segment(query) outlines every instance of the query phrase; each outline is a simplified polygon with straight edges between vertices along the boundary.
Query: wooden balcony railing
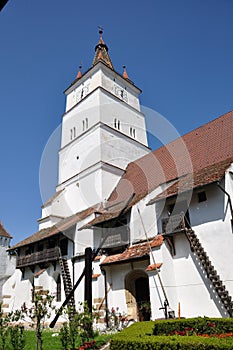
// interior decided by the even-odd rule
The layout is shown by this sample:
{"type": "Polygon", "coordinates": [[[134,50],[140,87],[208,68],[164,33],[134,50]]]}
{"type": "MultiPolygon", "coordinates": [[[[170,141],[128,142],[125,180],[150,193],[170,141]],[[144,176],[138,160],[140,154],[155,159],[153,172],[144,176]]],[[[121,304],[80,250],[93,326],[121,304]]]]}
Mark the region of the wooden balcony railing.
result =
{"type": "Polygon", "coordinates": [[[55,247],[53,248],[45,249],[41,251],[33,253],[23,256],[19,256],[17,257],[16,268],[27,267],[25,266],[30,266],[41,263],[46,262],[54,261],[58,259],[59,257],[60,248],[59,247],[55,247]]]}
{"type": "Polygon", "coordinates": [[[190,227],[184,214],[185,213],[181,213],[179,214],[171,215],[170,217],[163,219],[162,220],[162,232],[166,234],[176,233],[181,232],[190,227]]]}

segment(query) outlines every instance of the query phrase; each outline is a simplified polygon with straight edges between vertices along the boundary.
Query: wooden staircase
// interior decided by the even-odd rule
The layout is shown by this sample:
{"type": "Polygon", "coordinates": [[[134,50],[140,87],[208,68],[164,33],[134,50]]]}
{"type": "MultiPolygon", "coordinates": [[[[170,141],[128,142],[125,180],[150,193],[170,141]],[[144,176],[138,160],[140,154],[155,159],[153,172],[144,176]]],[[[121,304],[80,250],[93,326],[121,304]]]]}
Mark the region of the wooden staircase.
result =
{"type": "Polygon", "coordinates": [[[232,299],[225,287],[218,274],[211,262],[207,254],[204,250],[197,236],[193,230],[191,229],[187,229],[186,231],[186,235],[190,243],[191,249],[195,254],[197,256],[203,267],[216,292],[221,301],[228,313],[230,317],[233,317],[233,304],[232,299]]]}
{"type": "MultiPolygon", "coordinates": [[[[64,289],[66,297],[68,296],[71,291],[72,291],[73,287],[71,280],[71,277],[68,265],[67,259],[63,257],[60,254],[59,258],[59,262],[61,270],[62,277],[64,286],[64,289]]],[[[68,303],[68,304],[73,311],[75,311],[75,304],[74,295],[72,295],[68,303]]]]}

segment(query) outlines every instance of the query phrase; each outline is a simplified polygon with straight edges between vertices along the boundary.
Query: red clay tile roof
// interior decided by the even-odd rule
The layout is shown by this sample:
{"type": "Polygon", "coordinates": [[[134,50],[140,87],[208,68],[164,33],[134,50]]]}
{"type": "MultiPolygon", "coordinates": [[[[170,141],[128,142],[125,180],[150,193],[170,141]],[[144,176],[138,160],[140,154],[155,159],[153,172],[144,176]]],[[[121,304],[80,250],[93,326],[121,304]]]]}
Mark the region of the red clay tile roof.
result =
{"type": "Polygon", "coordinates": [[[55,225],[52,226],[41,230],[28,237],[10,248],[7,250],[13,250],[20,247],[31,244],[50,237],[66,230],[95,212],[96,212],[96,208],[94,206],[83,211],[73,215],[61,221],[55,225]]]}
{"type": "Polygon", "coordinates": [[[48,199],[42,206],[42,208],[46,207],[48,204],[52,203],[54,199],[55,199],[62,193],[64,189],[63,189],[61,190],[60,190],[56,192],[55,193],[55,194],[48,199]]]}
{"type": "Polygon", "coordinates": [[[90,228],[93,226],[97,225],[103,222],[111,220],[117,217],[120,213],[120,211],[115,211],[111,212],[103,213],[102,215],[98,216],[92,220],[82,227],[81,228],[81,229],[90,228]]]}
{"type": "Polygon", "coordinates": [[[0,236],[9,238],[13,238],[12,237],[6,230],[3,226],[1,220],[0,222],[0,236]]]}
{"type": "Polygon", "coordinates": [[[126,201],[134,192],[135,196],[129,206],[130,207],[160,185],[178,178],[187,174],[197,174],[214,165],[223,162],[229,163],[233,162],[233,111],[228,113],[198,128],[141,158],[128,164],[125,173],[112,193],[108,201],[111,205],[126,201]]]}
{"type": "Polygon", "coordinates": [[[148,204],[152,204],[159,200],[171,197],[178,194],[178,193],[182,193],[202,186],[207,185],[214,182],[220,181],[224,175],[226,170],[230,166],[232,162],[232,158],[227,159],[216,164],[213,164],[197,171],[192,174],[187,174],[183,176],[164,191],[154,198],[150,200],[148,204]]]}
{"type": "Polygon", "coordinates": [[[133,245],[126,249],[123,253],[107,256],[101,264],[102,265],[118,264],[119,263],[126,262],[133,259],[137,259],[145,257],[148,257],[150,252],[150,247],[152,248],[159,247],[162,245],[163,241],[163,236],[161,235],[156,235],[154,239],[149,242],[145,242],[138,244],[133,245]]]}
{"type": "Polygon", "coordinates": [[[92,279],[97,279],[100,275],[101,274],[92,274],[92,279]]]}
{"type": "Polygon", "coordinates": [[[154,264],[148,265],[148,268],[147,266],[146,271],[149,271],[147,272],[159,269],[162,265],[162,263],[158,263],[154,264]]]}

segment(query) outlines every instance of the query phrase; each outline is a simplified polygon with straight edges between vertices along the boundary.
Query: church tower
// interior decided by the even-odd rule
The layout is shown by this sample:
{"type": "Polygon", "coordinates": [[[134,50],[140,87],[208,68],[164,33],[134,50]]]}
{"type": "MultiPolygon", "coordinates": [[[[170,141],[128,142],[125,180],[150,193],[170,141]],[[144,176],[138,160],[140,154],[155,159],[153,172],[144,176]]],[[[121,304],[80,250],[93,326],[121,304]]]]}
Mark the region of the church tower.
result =
{"type": "Polygon", "coordinates": [[[0,223],[0,257],[1,261],[0,268],[0,302],[4,301],[2,299],[2,288],[6,280],[14,273],[15,269],[15,258],[14,256],[10,256],[7,250],[9,248],[12,237],[6,230],[2,224],[1,220],[0,223]]]}
{"type": "Polygon", "coordinates": [[[108,48],[102,37],[103,31],[99,29],[99,41],[96,46],[92,67],[83,74],[80,68],[76,78],[65,91],[66,99],[66,108],[62,120],[62,127],[61,148],[59,152],[59,168],[58,183],[55,196],[43,206],[42,217],[39,221],[41,229],[57,222],[58,218],[68,216],[105,201],[111,193],[122,175],[128,163],[144,155],[149,152],[146,133],[145,118],[140,111],[139,95],[141,91],[128,77],[125,67],[122,75],[115,71],[109,55],[108,48]]]}

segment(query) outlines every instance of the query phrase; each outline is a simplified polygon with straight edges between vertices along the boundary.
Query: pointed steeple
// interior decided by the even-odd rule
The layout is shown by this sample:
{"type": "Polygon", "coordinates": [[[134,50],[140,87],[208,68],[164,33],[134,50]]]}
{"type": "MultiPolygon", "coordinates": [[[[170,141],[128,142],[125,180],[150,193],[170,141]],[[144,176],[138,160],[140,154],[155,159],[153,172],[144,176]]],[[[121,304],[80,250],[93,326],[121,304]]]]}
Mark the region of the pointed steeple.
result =
{"type": "Polygon", "coordinates": [[[77,74],[76,79],[80,79],[82,77],[82,73],[81,68],[82,70],[82,65],[80,64],[78,73],[77,74]]]}
{"type": "Polygon", "coordinates": [[[99,34],[100,36],[99,41],[95,48],[95,54],[92,66],[93,66],[99,62],[99,61],[103,61],[109,68],[114,69],[114,68],[109,55],[108,52],[108,48],[106,44],[105,44],[102,36],[103,32],[103,31],[102,27],[99,27],[99,34]]]}
{"type": "Polygon", "coordinates": [[[125,64],[123,67],[123,75],[122,73],[123,78],[128,79],[129,79],[126,69],[126,68],[125,64]]]}

